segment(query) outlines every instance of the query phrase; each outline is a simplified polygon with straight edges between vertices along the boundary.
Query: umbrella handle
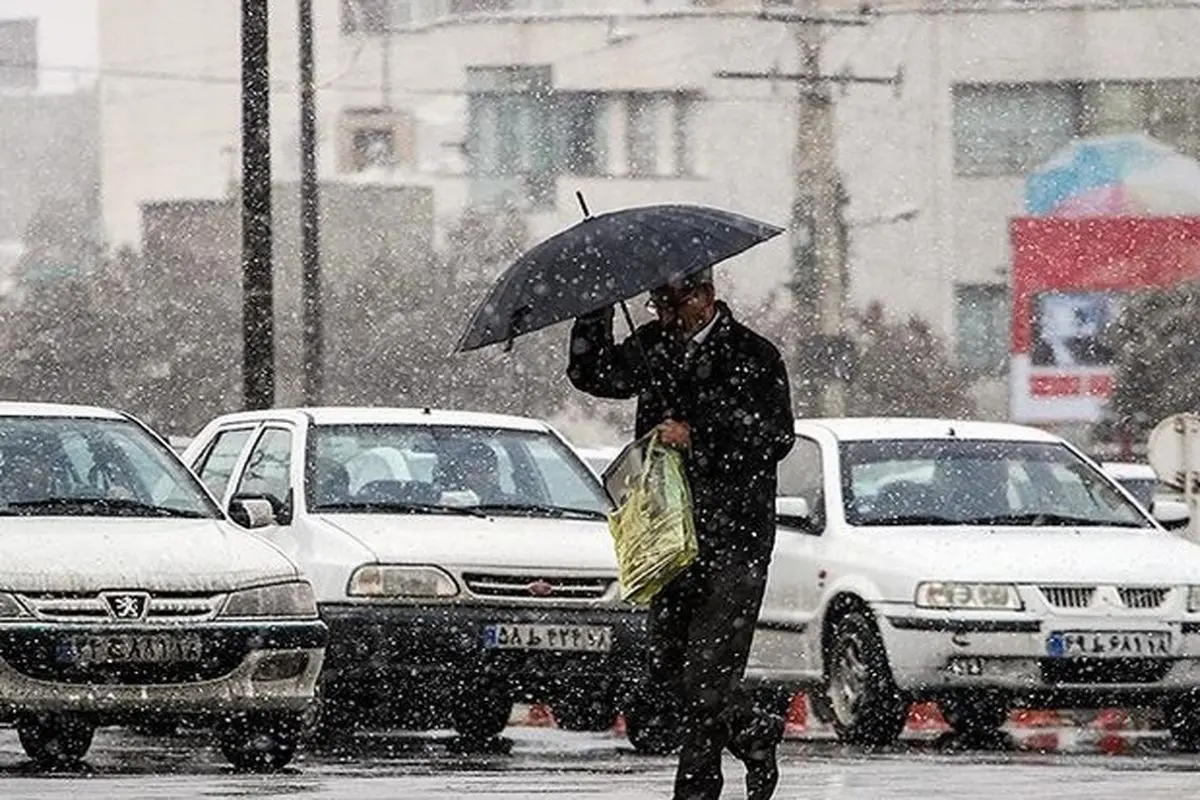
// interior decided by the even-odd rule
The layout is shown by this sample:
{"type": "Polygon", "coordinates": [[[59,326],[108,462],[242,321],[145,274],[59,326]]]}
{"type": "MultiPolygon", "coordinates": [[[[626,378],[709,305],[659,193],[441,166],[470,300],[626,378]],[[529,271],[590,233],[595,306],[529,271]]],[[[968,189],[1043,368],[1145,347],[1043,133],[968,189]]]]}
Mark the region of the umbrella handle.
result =
{"type": "Polygon", "coordinates": [[[664,409],[670,408],[658,381],[648,354],[640,340],[636,335],[636,327],[626,302],[622,300],[620,304],[624,317],[629,328],[630,334],[646,368],[651,387],[664,409]]]}

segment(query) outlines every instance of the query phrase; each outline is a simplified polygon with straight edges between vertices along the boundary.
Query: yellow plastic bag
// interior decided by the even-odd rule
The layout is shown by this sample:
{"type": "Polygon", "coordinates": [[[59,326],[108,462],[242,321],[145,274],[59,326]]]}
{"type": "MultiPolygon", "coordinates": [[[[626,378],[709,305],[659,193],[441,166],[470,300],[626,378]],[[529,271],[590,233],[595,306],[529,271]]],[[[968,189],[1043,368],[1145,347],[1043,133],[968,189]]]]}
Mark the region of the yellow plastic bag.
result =
{"type": "Polygon", "coordinates": [[[617,557],[623,599],[638,605],[645,605],[674,578],[694,562],[699,552],[693,516],[691,495],[680,452],[663,445],[655,432],[646,445],[641,472],[631,481],[624,503],[608,519],[617,557]]]}

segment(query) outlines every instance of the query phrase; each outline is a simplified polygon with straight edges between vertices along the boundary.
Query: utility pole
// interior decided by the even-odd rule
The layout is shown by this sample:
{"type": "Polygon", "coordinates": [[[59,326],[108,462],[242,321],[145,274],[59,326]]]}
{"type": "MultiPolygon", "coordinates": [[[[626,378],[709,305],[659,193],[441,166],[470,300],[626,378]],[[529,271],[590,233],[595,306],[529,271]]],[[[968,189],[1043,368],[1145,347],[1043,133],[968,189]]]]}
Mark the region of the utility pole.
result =
{"type": "Polygon", "coordinates": [[[844,275],[847,259],[843,211],[846,199],[837,166],[834,106],[831,84],[900,84],[901,74],[888,77],[860,77],[844,75],[823,75],[820,66],[825,24],[846,24],[834,19],[820,19],[817,0],[810,0],[796,11],[811,15],[790,23],[797,50],[798,73],[719,71],[718,78],[798,82],[796,137],[793,148],[795,187],[791,215],[791,237],[794,273],[791,285],[796,302],[804,351],[801,368],[817,372],[818,385],[801,383],[796,392],[800,407],[810,415],[818,409],[823,416],[844,416],[846,409],[846,385],[851,346],[844,329],[844,275]]]}
{"type": "Polygon", "coordinates": [[[312,0],[298,0],[299,40],[300,128],[299,138],[300,154],[300,212],[304,356],[303,367],[305,405],[318,405],[321,401],[323,386],[323,330],[319,240],[319,190],[316,161],[316,120],[314,74],[312,0]]]}
{"type": "Polygon", "coordinates": [[[243,403],[247,410],[267,409],[274,404],[275,385],[274,360],[271,176],[270,151],[270,90],[268,44],[268,0],[242,0],[241,24],[242,166],[243,350],[243,403]]]}

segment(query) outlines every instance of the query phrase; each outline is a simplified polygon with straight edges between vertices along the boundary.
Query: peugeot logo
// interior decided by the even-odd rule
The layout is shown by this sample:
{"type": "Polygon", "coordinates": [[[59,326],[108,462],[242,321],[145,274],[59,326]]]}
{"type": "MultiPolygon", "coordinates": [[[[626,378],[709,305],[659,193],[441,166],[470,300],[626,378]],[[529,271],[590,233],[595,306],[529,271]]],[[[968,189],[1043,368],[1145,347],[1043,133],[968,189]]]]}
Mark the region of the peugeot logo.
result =
{"type": "Polygon", "coordinates": [[[120,620],[136,621],[143,619],[146,615],[149,603],[149,597],[148,593],[130,592],[104,594],[103,597],[107,605],[110,616],[120,620]]]}
{"type": "Polygon", "coordinates": [[[547,597],[553,594],[553,586],[548,582],[544,580],[538,580],[529,584],[527,588],[530,594],[536,597],[547,597]]]}

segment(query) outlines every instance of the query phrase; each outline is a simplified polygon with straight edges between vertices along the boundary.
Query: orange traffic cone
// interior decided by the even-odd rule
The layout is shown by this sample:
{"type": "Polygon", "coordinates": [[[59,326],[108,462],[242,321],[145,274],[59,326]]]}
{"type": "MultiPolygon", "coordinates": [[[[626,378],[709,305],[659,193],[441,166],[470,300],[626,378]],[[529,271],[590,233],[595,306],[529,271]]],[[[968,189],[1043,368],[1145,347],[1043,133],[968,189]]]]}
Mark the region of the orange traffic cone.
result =
{"type": "Polygon", "coordinates": [[[526,725],[530,727],[537,727],[550,728],[557,727],[557,723],[550,707],[542,703],[535,703],[530,706],[526,720],[526,725]]]}
{"type": "Polygon", "coordinates": [[[949,726],[943,716],[937,703],[933,702],[915,703],[910,707],[906,727],[908,731],[933,732],[943,732],[949,730],[949,726]]]}
{"type": "Polygon", "coordinates": [[[794,737],[803,735],[807,727],[808,711],[808,702],[806,694],[798,691],[792,698],[785,721],[785,736],[794,737]]]}

